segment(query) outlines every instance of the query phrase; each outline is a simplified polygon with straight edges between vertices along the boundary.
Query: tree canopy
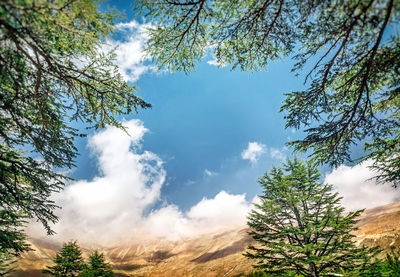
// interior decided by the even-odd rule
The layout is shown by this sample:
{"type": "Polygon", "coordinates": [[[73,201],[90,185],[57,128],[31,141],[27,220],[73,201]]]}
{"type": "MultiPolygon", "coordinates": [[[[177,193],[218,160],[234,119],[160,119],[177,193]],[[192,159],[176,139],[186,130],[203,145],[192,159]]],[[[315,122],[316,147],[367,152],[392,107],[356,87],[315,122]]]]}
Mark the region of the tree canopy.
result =
{"type": "Polygon", "coordinates": [[[0,0],[0,190],[1,230],[0,251],[17,254],[26,249],[19,244],[22,233],[6,236],[3,227],[5,222],[22,224],[25,219],[34,218],[41,222],[50,235],[52,232],[49,223],[56,222],[57,218],[54,213],[56,206],[49,198],[51,194],[60,191],[68,179],[59,171],[73,167],[77,151],[74,145],[74,138],[84,135],[70,125],[72,121],[87,123],[88,127],[101,128],[107,124],[122,127],[115,116],[136,112],[138,108],[146,108],[151,106],[135,94],[135,87],[127,84],[119,73],[113,52],[104,52],[102,46],[106,37],[112,34],[115,19],[119,16],[113,11],[100,12],[95,1],[79,0],[30,1],[26,0],[0,0]]]}
{"type": "Polygon", "coordinates": [[[48,266],[46,270],[42,271],[56,277],[78,277],[82,272],[86,266],[82,257],[82,253],[80,248],[76,241],[72,241],[70,242],[64,243],[61,249],[56,255],[53,261],[55,265],[53,266],[48,266]]]}
{"type": "Polygon", "coordinates": [[[260,203],[255,205],[248,218],[249,234],[255,239],[255,244],[249,247],[246,256],[258,260],[255,267],[271,273],[286,274],[292,272],[296,272],[302,276],[325,276],[343,270],[362,271],[370,262],[371,256],[376,253],[375,248],[368,253],[365,248],[357,248],[353,240],[354,236],[350,233],[355,229],[355,223],[362,210],[346,214],[344,209],[340,204],[341,199],[338,194],[332,191],[332,185],[322,184],[319,180],[321,176],[316,167],[315,163],[302,161],[295,159],[289,161],[281,167],[273,169],[260,178],[259,182],[263,189],[263,193],[259,197],[260,203]]]}
{"type": "Polygon", "coordinates": [[[96,250],[90,255],[88,264],[81,274],[81,277],[113,277],[114,275],[111,268],[110,264],[106,262],[104,254],[96,250]]]}
{"type": "Polygon", "coordinates": [[[214,0],[161,0],[153,1],[139,0],[134,7],[153,23],[150,33],[147,50],[160,68],[190,72],[203,57],[213,54],[219,64],[231,64],[233,68],[239,67],[243,70],[256,70],[265,68],[271,61],[289,56],[296,62],[292,71],[304,72],[307,90],[288,92],[281,109],[285,113],[286,127],[297,128],[305,127],[306,138],[289,143],[298,151],[312,150],[311,156],[314,160],[335,166],[351,160],[351,146],[360,141],[365,141],[365,154],[362,159],[373,158],[375,167],[381,171],[378,180],[398,185],[400,180],[400,133],[399,129],[400,105],[399,69],[400,65],[400,39],[398,31],[400,12],[400,2],[393,0],[353,0],[345,1],[283,0],[240,0],[236,1],[214,0]]]}
{"type": "Polygon", "coordinates": [[[56,277],[113,277],[114,275],[110,264],[106,262],[104,254],[96,250],[89,257],[88,263],[85,263],[82,257],[82,253],[80,248],[76,241],[69,241],[71,242],[64,243],[62,247],[55,257],[53,261],[55,265],[46,267],[48,268],[42,271],[56,277]]]}

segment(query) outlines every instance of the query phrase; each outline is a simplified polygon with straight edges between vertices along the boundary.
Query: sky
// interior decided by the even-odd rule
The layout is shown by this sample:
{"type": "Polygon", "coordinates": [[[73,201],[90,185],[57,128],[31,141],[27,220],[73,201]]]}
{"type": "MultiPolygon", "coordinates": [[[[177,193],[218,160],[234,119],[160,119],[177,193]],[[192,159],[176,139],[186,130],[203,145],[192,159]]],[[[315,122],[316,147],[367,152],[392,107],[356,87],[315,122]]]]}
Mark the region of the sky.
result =
{"type": "MultiPolygon", "coordinates": [[[[80,154],[76,161],[77,166],[68,174],[76,180],[52,198],[64,209],[57,211],[61,221],[54,227],[58,239],[100,240],[114,242],[122,237],[128,238],[124,232],[128,230],[133,237],[139,238],[149,234],[170,239],[178,239],[230,227],[245,226],[246,216],[261,189],[256,180],[274,165],[279,166],[292,152],[286,146],[287,142],[302,137],[302,132],[285,128],[284,114],[278,112],[285,93],[304,88],[303,79],[290,72],[292,62],[288,59],[271,64],[266,71],[251,73],[217,67],[210,57],[201,62],[195,71],[186,75],[182,73],[157,72],[142,50],[147,39],[145,30],[148,25],[143,18],[135,18],[129,8],[124,5],[126,1],[106,2],[126,11],[126,18],[116,26],[117,35],[103,44],[105,51],[116,47],[117,61],[125,80],[138,87],[137,94],[153,105],[152,109],[139,110],[139,114],[118,118],[127,128],[130,136],[114,127],[86,131],[89,137],[77,139],[77,146],[80,154]]],[[[344,197],[343,203],[349,210],[377,206],[400,200],[399,191],[387,186],[378,186],[372,181],[367,181],[375,174],[369,170],[368,162],[355,166],[343,165],[335,169],[325,166],[321,167],[322,180],[334,185],[335,189],[344,197]]],[[[29,232],[41,234],[43,228],[33,223],[29,232]]]]}

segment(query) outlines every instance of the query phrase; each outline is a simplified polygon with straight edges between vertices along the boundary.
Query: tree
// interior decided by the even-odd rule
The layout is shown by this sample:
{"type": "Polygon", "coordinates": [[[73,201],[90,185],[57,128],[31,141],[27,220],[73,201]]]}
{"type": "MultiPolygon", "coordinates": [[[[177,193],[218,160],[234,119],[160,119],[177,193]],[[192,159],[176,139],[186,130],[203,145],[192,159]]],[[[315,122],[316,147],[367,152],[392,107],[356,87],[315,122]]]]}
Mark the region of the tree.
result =
{"type": "Polygon", "coordinates": [[[370,250],[371,255],[363,248],[357,248],[354,243],[352,233],[356,220],[362,211],[351,212],[345,215],[345,210],[340,204],[341,197],[332,191],[332,185],[322,184],[319,180],[321,176],[313,162],[305,162],[295,159],[289,161],[281,167],[275,168],[258,180],[264,191],[259,198],[261,203],[255,205],[248,218],[249,234],[253,237],[257,244],[249,247],[246,256],[259,260],[255,268],[260,268],[267,272],[283,274],[294,271],[303,276],[321,276],[341,270],[354,269],[362,270],[369,263],[372,256],[376,254],[376,249],[370,250]]]}
{"type": "MultiPolygon", "coordinates": [[[[107,124],[122,127],[115,116],[136,112],[139,107],[146,108],[150,106],[134,93],[136,88],[127,84],[122,78],[115,63],[115,56],[113,52],[104,52],[101,47],[105,40],[111,33],[118,15],[113,11],[100,12],[94,1],[80,0],[35,0],[0,0],[0,197],[1,223],[10,222],[10,230],[13,230],[11,221],[22,223],[24,220],[34,218],[41,222],[49,234],[53,233],[49,224],[57,221],[54,211],[57,207],[49,198],[51,194],[60,191],[69,179],[58,171],[73,167],[77,151],[74,145],[74,138],[84,135],[70,125],[72,121],[82,122],[93,128],[101,128],[107,124]]],[[[0,250],[4,253],[18,254],[27,249],[21,246],[21,232],[8,237],[2,227],[1,232],[0,250]]]]}
{"type": "Polygon", "coordinates": [[[111,268],[110,264],[105,261],[105,258],[103,253],[98,253],[100,252],[96,251],[92,253],[92,254],[89,258],[89,262],[87,267],[80,276],[85,277],[113,277],[114,275],[111,268]]]}
{"type": "Polygon", "coordinates": [[[400,2],[393,0],[306,1],[294,0],[241,0],[235,1],[213,0],[161,0],[155,1],[139,0],[135,6],[137,11],[142,12],[154,26],[149,29],[150,37],[147,48],[160,68],[190,72],[199,60],[211,53],[220,64],[232,64],[233,68],[239,67],[243,70],[257,70],[266,67],[270,61],[290,55],[296,63],[293,70],[299,73],[306,67],[305,82],[308,86],[307,90],[288,93],[281,109],[285,113],[286,127],[297,128],[306,127],[306,138],[289,143],[298,151],[312,150],[312,158],[320,163],[326,162],[334,166],[353,159],[350,154],[351,146],[360,141],[365,141],[365,154],[360,160],[371,158],[375,161],[373,166],[381,171],[378,180],[398,185],[400,181],[400,85],[399,81],[400,65],[400,39],[398,26],[400,10],[400,2]]]}
{"type": "Polygon", "coordinates": [[[22,229],[23,226],[26,222],[21,214],[11,213],[5,210],[0,210],[0,276],[4,276],[12,271],[11,267],[14,262],[16,257],[22,252],[30,249],[28,244],[24,241],[26,236],[22,229]]]}
{"type": "Polygon", "coordinates": [[[70,242],[64,243],[60,251],[56,255],[53,261],[56,264],[53,266],[49,266],[42,272],[48,273],[52,276],[59,277],[75,277],[79,276],[85,267],[85,265],[80,248],[75,240],[70,242]]]}
{"type": "Polygon", "coordinates": [[[15,257],[10,254],[6,253],[1,253],[0,251],[0,276],[9,276],[14,270],[13,265],[16,261],[15,257]]]}

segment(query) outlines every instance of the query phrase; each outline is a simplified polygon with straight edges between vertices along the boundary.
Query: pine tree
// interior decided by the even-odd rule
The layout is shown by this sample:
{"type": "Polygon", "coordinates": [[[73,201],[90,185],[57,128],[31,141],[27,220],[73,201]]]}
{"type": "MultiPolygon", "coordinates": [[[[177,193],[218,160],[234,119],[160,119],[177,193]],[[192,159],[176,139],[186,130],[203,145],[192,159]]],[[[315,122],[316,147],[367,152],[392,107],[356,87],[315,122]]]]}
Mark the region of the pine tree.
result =
{"type": "Polygon", "coordinates": [[[261,203],[255,205],[248,218],[248,225],[251,229],[250,234],[258,244],[250,246],[245,256],[259,260],[255,268],[260,268],[267,272],[284,274],[293,271],[304,276],[316,277],[342,270],[358,268],[362,270],[369,262],[372,255],[376,253],[376,249],[371,250],[370,254],[363,248],[357,248],[353,241],[354,236],[350,233],[355,229],[354,225],[362,210],[351,212],[346,214],[344,208],[340,204],[341,197],[332,191],[332,186],[320,182],[320,174],[313,162],[305,162],[295,159],[289,161],[281,167],[275,168],[258,180],[264,190],[263,194],[259,196],[261,203]]]}
{"type": "Polygon", "coordinates": [[[81,277],[113,277],[114,275],[112,271],[110,264],[106,262],[105,258],[103,253],[98,253],[100,252],[96,251],[89,257],[89,262],[87,266],[81,275],[81,277]]]}
{"type": "Polygon", "coordinates": [[[84,262],[80,248],[75,240],[70,242],[64,243],[60,251],[56,255],[53,261],[56,264],[53,266],[49,266],[42,272],[48,273],[52,276],[59,277],[76,277],[80,275],[86,266],[84,262]]]}

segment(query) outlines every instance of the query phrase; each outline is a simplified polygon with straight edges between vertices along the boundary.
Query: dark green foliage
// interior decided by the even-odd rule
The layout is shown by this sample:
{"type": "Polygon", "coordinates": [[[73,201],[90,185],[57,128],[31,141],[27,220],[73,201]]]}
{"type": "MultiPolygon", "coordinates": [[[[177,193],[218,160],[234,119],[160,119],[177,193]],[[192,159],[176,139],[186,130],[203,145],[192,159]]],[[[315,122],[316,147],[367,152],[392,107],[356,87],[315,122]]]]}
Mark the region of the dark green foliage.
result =
{"type": "Polygon", "coordinates": [[[85,265],[80,248],[75,241],[70,241],[72,242],[65,243],[62,248],[57,254],[53,261],[56,265],[47,267],[48,268],[42,271],[56,277],[73,277],[77,276],[82,277],[113,277],[114,275],[110,264],[106,262],[104,254],[100,253],[96,251],[91,254],[89,258],[89,262],[85,265]]]}
{"type": "Polygon", "coordinates": [[[283,274],[282,273],[278,274],[271,273],[267,273],[263,271],[256,271],[251,273],[245,276],[248,277],[296,277],[300,275],[297,275],[293,272],[287,272],[283,274]]]}
{"type": "Polygon", "coordinates": [[[255,266],[271,273],[284,274],[293,271],[302,276],[322,276],[342,270],[353,269],[362,269],[369,265],[372,257],[377,253],[375,249],[370,250],[370,255],[365,248],[357,248],[353,241],[354,235],[350,234],[355,228],[356,219],[362,211],[351,212],[346,214],[344,209],[340,204],[341,197],[332,191],[332,186],[320,182],[320,174],[313,162],[305,162],[295,159],[278,168],[274,168],[258,180],[264,191],[260,197],[261,203],[255,205],[248,218],[248,225],[251,229],[250,234],[258,244],[250,246],[246,256],[259,261],[255,266]]]}
{"type": "Polygon", "coordinates": [[[400,277],[400,263],[399,254],[394,252],[394,249],[391,249],[391,252],[386,254],[386,257],[383,259],[376,259],[363,268],[361,269],[356,267],[350,270],[340,272],[343,277],[351,277],[355,276],[366,277],[400,277]]]}
{"type": "Polygon", "coordinates": [[[103,127],[107,124],[121,127],[115,116],[134,112],[140,107],[150,107],[134,93],[135,87],[128,85],[122,78],[114,62],[115,54],[101,51],[102,43],[113,29],[113,21],[117,15],[113,12],[99,12],[96,3],[90,0],[78,0],[74,1],[60,0],[49,1],[43,0],[2,0],[0,4],[0,211],[1,234],[0,251],[6,255],[14,255],[26,250],[23,240],[24,236],[19,227],[23,224],[25,219],[33,218],[41,222],[49,234],[53,233],[49,224],[58,221],[53,211],[57,208],[49,198],[51,194],[60,191],[68,179],[61,174],[56,173],[60,168],[67,169],[74,166],[74,159],[77,154],[74,142],[75,137],[85,135],[70,126],[72,120],[89,123],[91,127],[103,127]]]}
{"type": "Polygon", "coordinates": [[[22,252],[30,249],[28,244],[24,241],[26,236],[22,229],[23,225],[26,223],[25,218],[23,215],[17,213],[9,212],[6,210],[0,210],[0,276],[4,276],[12,270],[11,266],[15,262],[15,258],[22,252]]]}
{"type": "Polygon", "coordinates": [[[336,165],[351,160],[350,147],[360,141],[366,141],[365,148],[367,154],[362,159],[372,158],[375,162],[373,166],[381,171],[378,181],[400,183],[400,70],[400,40],[398,25],[400,17],[400,2],[395,0],[357,0],[335,1],[292,0],[240,0],[236,1],[214,0],[138,0],[135,5],[153,24],[147,49],[161,69],[191,71],[200,59],[212,53],[220,64],[228,63],[243,70],[255,70],[265,68],[270,61],[292,54],[295,64],[293,71],[300,73],[305,67],[310,68],[306,75],[305,83],[309,85],[306,90],[288,93],[281,109],[285,114],[287,127],[299,129],[306,126],[306,138],[289,143],[298,151],[314,150],[311,155],[314,161],[336,165]]]}
{"type": "Polygon", "coordinates": [[[9,276],[13,271],[14,270],[13,265],[16,261],[16,258],[12,255],[10,254],[0,253],[0,276],[9,276]]]}
{"type": "Polygon", "coordinates": [[[48,273],[52,276],[59,277],[76,277],[80,275],[85,267],[85,265],[80,248],[75,241],[70,241],[72,242],[64,243],[62,248],[57,254],[53,261],[56,265],[47,267],[48,268],[42,272],[48,273]]]}
{"type": "Polygon", "coordinates": [[[390,277],[400,277],[400,257],[399,253],[394,253],[396,252],[392,249],[391,253],[388,253],[386,256],[385,264],[387,269],[390,271],[390,277]]]}
{"type": "Polygon", "coordinates": [[[96,251],[89,257],[89,261],[87,267],[85,268],[80,276],[83,277],[110,277],[114,276],[112,269],[109,263],[108,264],[105,260],[104,254],[100,253],[96,251]]]}
{"type": "Polygon", "coordinates": [[[5,210],[0,210],[0,253],[2,253],[6,256],[17,256],[21,252],[29,249],[28,245],[25,242],[25,233],[20,229],[25,223],[22,216],[18,214],[12,213],[5,210]]]}

